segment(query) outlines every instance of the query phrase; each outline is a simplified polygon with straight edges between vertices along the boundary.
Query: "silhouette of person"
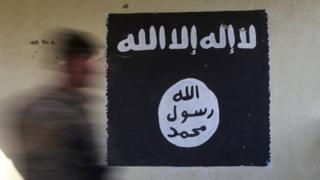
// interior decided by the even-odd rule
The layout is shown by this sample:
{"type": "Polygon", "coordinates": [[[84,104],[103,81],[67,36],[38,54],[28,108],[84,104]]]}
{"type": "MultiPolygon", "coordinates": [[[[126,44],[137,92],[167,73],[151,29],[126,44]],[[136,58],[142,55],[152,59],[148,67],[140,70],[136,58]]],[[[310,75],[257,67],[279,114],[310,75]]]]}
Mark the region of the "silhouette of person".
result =
{"type": "Polygon", "coordinates": [[[35,98],[31,99],[18,113],[17,121],[19,138],[22,144],[23,149],[21,154],[17,157],[13,158],[18,163],[23,162],[23,166],[17,165],[19,171],[26,180],[92,180],[101,179],[104,171],[104,167],[99,165],[95,151],[90,123],[88,118],[88,114],[84,106],[88,99],[79,89],[88,86],[88,76],[91,71],[89,63],[89,59],[96,53],[96,45],[89,35],[85,33],[76,31],[65,31],[59,35],[60,41],[58,47],[65,61],[64,65],[64,70],[66,75],[63,81],[55,88],[49,89],[44,93],[35,98]]]}

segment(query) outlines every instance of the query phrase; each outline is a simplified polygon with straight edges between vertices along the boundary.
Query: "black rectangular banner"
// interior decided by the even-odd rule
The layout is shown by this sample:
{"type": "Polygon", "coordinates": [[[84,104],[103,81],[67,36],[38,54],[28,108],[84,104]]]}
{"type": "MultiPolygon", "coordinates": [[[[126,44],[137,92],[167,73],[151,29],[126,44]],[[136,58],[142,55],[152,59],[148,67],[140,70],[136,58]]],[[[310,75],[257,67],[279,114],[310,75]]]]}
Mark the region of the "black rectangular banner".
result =
{"type": "Polygon", "coordinates": [[[269,72],[267,18],[264,10],[251,11],[166,13],[108,14],[107,27],[108,31],[107,38],[107,117],[108,121],[107,158],[108,164],[114,166],[266,166],[270,163],[269,80],[269,72]]]}

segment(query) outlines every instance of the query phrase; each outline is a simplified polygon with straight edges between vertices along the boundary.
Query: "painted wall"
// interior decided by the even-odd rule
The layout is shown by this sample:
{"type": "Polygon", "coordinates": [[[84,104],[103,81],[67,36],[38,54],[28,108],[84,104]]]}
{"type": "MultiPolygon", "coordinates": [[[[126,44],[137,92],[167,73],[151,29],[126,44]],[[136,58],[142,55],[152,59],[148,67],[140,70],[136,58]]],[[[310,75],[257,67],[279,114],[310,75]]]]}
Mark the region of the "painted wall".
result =
{"type": "MultiPolygon", "coordinates": [[[[36,40],[51,40],[48,31],[58,27],[69,27],[91,32],[97,35],[103,43],[106,35],[105,14],[109,12],[164,12],[187,11],[211,11],[265,9],[269,15],[270,76],[271,104],[271,166],[266,168],[242,167],[180,168],[164,167],[155,168],[141,167],[122,168],[117,179],[162,179],[166,180],[191,179],[247,179],[274,179],[303,180],[319,179],[320,171],[320,72],[318,68],[320,64],[319,58],[320,36],[320,1],[314,0],[288,0],[284,1],[276,0],[240,0],[236,1],[226,0],[203,0],[199,1],[189,0],[159,0],[155,1],[139,0],[115,1],[107,0],[65,0],[61,1],[45,0],[1,0],[0,13],[0,115],[1,119],[0,138],[0,148],[15,149],[14,137],[4,136],[9,130],[4,128],[6,123],[6,114],[5,110],[12,99],[16,100],[19,95],[30,91],[35,87],[45,85],[54,80],[55,70],[43,62],[56,56],[51,53],[52,46],[44,44],[33,45],[29,42],[36,40]]],[[[103,152],[104,142],[105,116],[104,112],[105,104],[105,83],[104,74],[105,62],[103,58],[98,63],[99,73],[95,78],[95,88],[91,91],[96,97],[91,107],[94,121],[97,126],[96,132],[98,137],[97,141],[103,152]]]]}

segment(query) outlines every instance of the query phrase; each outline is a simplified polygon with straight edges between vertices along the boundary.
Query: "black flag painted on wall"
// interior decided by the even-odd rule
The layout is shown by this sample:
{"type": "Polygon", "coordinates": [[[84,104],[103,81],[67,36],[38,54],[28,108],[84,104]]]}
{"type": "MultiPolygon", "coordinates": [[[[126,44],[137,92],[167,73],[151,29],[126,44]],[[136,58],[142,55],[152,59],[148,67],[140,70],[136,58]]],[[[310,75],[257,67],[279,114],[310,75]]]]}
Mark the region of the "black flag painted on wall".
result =
{"type": "Polygon", "coordinates": [[[252,166],[266,166],[270,163],[269,100],[269,81],[267,15],[262,9],[257,11],[218,12],[166,13],[116,14],[108,14],[107,30],[107,61],[108,65],[107,74],[107,117],[108,121],[107,158],[108,164],[112,166],[237,166],[241,165],[252,166]]]}

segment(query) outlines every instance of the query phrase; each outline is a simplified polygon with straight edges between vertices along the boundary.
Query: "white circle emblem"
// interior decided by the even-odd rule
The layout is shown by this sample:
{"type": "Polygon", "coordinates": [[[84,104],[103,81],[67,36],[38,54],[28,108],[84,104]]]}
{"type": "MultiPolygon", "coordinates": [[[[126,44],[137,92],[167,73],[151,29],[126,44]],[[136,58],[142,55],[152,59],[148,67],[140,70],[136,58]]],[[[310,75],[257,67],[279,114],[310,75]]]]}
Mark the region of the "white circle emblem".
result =
{"type": "Polygon", "coordinates": [[[196,147],[201,145],[210,139],[212,135],[216,132],[219,122],[219,110],[218,101],[214,93],[202,82],[193,78],[187,78],[180,81],[170,87],[164,94],[161,99],[158,111],[159,123],[162,134],[169,142],[179,147],[183,147],[187,148],[196,147]]]}

